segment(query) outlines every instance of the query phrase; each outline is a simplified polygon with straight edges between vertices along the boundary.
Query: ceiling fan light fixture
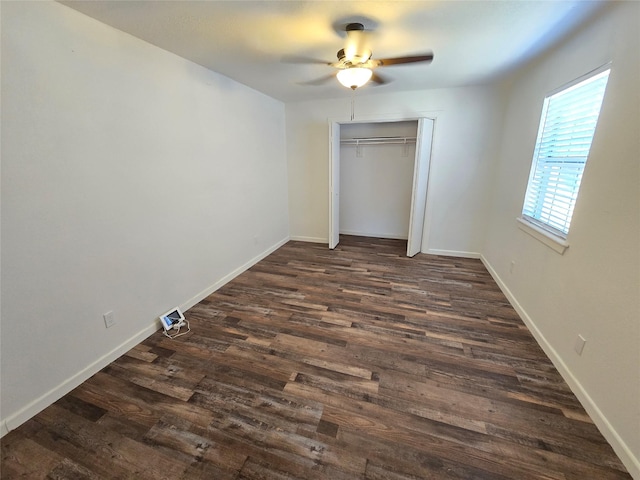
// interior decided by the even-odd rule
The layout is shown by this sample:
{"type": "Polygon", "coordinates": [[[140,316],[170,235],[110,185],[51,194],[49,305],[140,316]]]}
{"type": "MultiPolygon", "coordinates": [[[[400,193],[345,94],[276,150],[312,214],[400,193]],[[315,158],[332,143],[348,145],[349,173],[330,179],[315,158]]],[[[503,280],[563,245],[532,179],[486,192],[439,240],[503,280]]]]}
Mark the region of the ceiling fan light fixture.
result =
{"type": "Polygon", "coordinates": [[[372,76],[372,70],[368,68],[358,67],[352,67],[350,68],[342,69],[337,74],[338,81],[344,86],[354,90],[366,84],[372,76]]]}

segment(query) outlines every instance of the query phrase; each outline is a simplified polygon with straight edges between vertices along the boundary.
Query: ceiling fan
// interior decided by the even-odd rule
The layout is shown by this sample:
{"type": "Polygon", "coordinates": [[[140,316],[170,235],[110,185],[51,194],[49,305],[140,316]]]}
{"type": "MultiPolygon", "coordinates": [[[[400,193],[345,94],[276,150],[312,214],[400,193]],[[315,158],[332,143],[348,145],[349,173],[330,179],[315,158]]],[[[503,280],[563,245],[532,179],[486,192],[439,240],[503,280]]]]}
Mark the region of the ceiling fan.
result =
{"type": "Polygon", "coordinates": [[[419,55],[381,59],[372,59],[372,52],[367,46],[366,32],[362,23],[349,23],[345,29],[347,36],[347,42],[345,47],[337,52],[338,62],[328,62],[304,58],[303,63],[321,63],[338,69],[337,75],[333,73],[312,81],[305,82],[306,85],[318,85],[326,82],[335,76],[341,84],[354,90],[364,85],[370,80],[377,84],[384,84],[390,81],[384,77],[372,71],[381,67],[422,62],[431,62],[435,56],[430,52],[419,55]]]}

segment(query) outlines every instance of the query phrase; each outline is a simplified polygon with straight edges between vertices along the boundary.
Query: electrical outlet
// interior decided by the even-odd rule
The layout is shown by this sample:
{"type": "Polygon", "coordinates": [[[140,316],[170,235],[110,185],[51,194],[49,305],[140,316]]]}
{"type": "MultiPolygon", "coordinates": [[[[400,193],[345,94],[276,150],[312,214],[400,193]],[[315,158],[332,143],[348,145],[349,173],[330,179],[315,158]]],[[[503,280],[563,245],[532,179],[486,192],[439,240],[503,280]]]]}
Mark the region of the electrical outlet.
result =
{"type": "Polygon", "coordinates": [[[583,350],[586,343],[586,339],[581,335],[578,335],[574,347],[575,352],[579,355],[582,355],[583,350]]]}
{"type": "Polygon", "coordinates": [[[510,266],[510,273],[513,274],[515,267],[515,261],[511,261],[510,266]]]}
{"type": "Polygon", "coordinates": [[[104,323],[106,328],[110,328],[112,326],[116,323],[113,311],[106,312],[108,313],[103,314],[104,323]]]}

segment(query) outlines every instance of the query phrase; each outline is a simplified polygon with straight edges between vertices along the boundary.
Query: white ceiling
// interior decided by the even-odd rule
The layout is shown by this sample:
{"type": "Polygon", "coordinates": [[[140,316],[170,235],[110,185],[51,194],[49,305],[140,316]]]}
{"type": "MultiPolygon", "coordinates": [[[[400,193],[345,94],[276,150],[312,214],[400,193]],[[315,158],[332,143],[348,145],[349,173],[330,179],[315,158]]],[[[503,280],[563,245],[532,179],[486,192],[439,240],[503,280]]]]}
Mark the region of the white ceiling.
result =
{"type": "Polygon", "coordinates": [[[336,60],[336,53],[345,43],[344,25],[357,20],[373,31],[370,40],[373,58],[397,57],[433,51],[435,60],[430,64],[397,65],[379,68],[376,72],[392,82],[378,86],[370,84],[359,90],[361,94],[457,86],[486,83],[521,65],[548,48],[604,6],[604,0],[487,0],[465,1],[443,0],[419,1],[356,1],[296,0],[156,1],[98,0],[60,1],[65,4],[98,20],[285,102],[299,100],[348,96],[351,92],[332,78],[320,87],[300,84],[333,73],[328,65],[291,63],[291,56],[308,57],[332,62],[336,60]]]}

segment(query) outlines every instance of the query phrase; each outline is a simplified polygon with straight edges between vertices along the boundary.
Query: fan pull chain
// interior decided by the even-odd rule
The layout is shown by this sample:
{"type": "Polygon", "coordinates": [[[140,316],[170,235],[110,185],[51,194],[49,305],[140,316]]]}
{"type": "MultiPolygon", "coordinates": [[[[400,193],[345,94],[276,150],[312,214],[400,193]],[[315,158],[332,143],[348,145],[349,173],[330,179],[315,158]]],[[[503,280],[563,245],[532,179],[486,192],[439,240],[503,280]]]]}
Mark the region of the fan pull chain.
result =
{"type": "Polygon", "coordinates": [[[351,121],[353,121],[355,117],[355,90],[352,90],[351,105],[351,121]]]}

